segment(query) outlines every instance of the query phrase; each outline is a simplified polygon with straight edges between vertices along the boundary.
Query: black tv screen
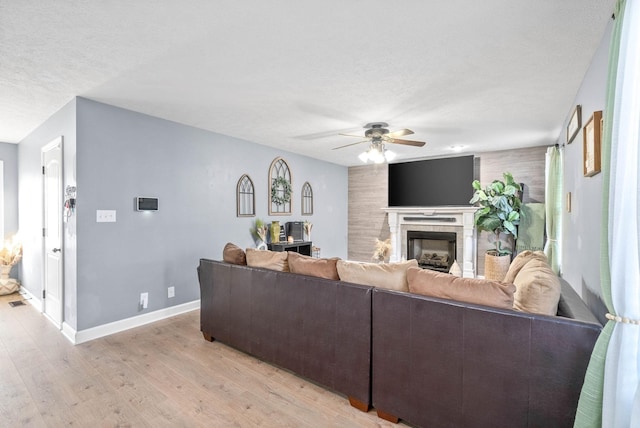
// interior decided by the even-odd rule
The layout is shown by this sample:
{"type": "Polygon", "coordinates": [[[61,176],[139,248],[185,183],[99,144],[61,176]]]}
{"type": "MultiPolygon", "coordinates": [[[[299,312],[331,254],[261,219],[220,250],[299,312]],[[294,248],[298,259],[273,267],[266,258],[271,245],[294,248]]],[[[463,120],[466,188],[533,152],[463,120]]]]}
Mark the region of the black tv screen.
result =
{"type": "Polygon", "coordinates": [[[389,186],[388,195],[388,203],[390,207],[433,206],[471,206],[469,202],[473,195],[472,183],[475,177],[474,164],[474,156],[463,156],[450,158],[433,159],[410,162],[389,164],[388,175],[389,186]]]}

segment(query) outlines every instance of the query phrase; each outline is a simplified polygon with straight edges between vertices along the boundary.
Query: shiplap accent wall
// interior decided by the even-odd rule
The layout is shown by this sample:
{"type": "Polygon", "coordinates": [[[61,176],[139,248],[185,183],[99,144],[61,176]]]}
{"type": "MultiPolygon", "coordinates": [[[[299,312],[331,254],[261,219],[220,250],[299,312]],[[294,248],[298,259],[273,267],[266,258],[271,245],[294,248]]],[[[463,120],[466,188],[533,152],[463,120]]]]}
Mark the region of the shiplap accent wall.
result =
{"type": "Polygon", "coordinates": [[[385,163],[352,167],[348,168],[348,259],[358,261],[371,261],[375,248],[376,239],[385,240],[390,237],[387,214],[381,209],[388,206],[388,165],[385,163]]]}
{"type": "MultiPolygon", "coordinates": [[[[516,181],[524,184],[523,202],[545,202],[544,188],[545,176],[545,154],[548,146],[538,147],[482,153],[478,155],[480,159],[480,181],[483,187],[496,179],[503,180],[502,172],[511,172],[516,181]]],[[[478,248],[478,275],[484,275],[484,256],[486,251],[495,246],[488,241],[490,235],[486,232],[481,232],[477,238],[478,248]]]]}
{"type": "MultiPolygon", "coordinates": [[[[388,166],[384,165],[366,165],[349,168],[348,256],[349,260],[370,261],[374,251],[376,238],[382,240],[387,239],[390,235],[386,213],[380,209],[386,207],[388,202],[388,166]]],[[[515,180],[521,183],[525,183],[524,202],[544,202],[544,178],[546,145],[537,147],[475,154],[480,160],[480,180],[483,186],[497,178],[502,179],[502,172],[511,172],[515,180]]],[[[484,275],[484,253],[490,246],[485,232],[478,237],[478,275],[484,275]]]]}

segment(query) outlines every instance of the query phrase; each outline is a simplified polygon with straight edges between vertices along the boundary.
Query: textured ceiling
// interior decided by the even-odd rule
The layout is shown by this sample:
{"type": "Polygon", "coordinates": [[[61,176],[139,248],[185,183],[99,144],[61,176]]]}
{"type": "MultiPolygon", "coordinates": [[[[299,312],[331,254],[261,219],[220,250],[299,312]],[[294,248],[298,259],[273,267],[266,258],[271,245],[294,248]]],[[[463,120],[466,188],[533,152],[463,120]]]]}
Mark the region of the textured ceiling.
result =
{"type": "Polygon", "coordinates": [[[357,141],[337,133],[361,131],[365,123],[385,120],[391,129],[410,128],[416,133],[408,138],[428,142],[424,148],[392,146],[402,159],[450,155],[452,146],[464,146],[463,152],[477,152],[554,143],[609,20],[615,0],[601,0],[372,1],[181,1],[177,0],[83,1],[0,0],[0,141],[17,143],[76,95],[182,123],[344,165],[359,164],[358,156],[365,144],[338,150],[330,149],[357,141]]]}

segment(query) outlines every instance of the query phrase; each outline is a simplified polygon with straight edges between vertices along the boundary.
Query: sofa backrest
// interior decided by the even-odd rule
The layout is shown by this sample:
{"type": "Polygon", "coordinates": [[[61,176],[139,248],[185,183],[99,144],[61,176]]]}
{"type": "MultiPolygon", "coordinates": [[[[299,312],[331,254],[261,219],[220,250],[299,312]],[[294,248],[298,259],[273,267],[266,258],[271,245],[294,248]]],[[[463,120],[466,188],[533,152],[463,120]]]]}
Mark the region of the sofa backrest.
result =
{"type": "Polygon", "coordinates": [[[418,426],[478,426],[571,426],[591,352],[601,329],[600,324],[559,317],[525,313],[379,289],[375,289],[373,298],[372,403],[374,407],[418,426]]]}
{"type": "Polygon", "coordinates": [[[370,403],[371,298],[373,288],[329,279],[202,259],[198,268],[201,293],[201,330],[213,338],[266,361],[283,367],[364,403],[370,403]]]}

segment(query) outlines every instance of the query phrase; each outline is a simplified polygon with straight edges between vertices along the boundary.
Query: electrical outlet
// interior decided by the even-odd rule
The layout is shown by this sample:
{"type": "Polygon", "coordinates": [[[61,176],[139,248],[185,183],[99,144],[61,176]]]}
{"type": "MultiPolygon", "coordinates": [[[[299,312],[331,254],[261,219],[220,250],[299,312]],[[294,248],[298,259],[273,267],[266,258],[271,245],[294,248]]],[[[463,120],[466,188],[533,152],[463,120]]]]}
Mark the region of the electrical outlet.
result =
{"type": "Polygon", "coordinates": [[[140,306],[143,308],[141,309],[146,309],[148,306],[148,292],[146,292],[140,294],[140,306]]]}
{"type": "Polygon", "coordinates": [[[171,298],[175,297],[175,288],[174,286],[170,286],[169,288],[168,286],[168,298],[171,298]]]}

